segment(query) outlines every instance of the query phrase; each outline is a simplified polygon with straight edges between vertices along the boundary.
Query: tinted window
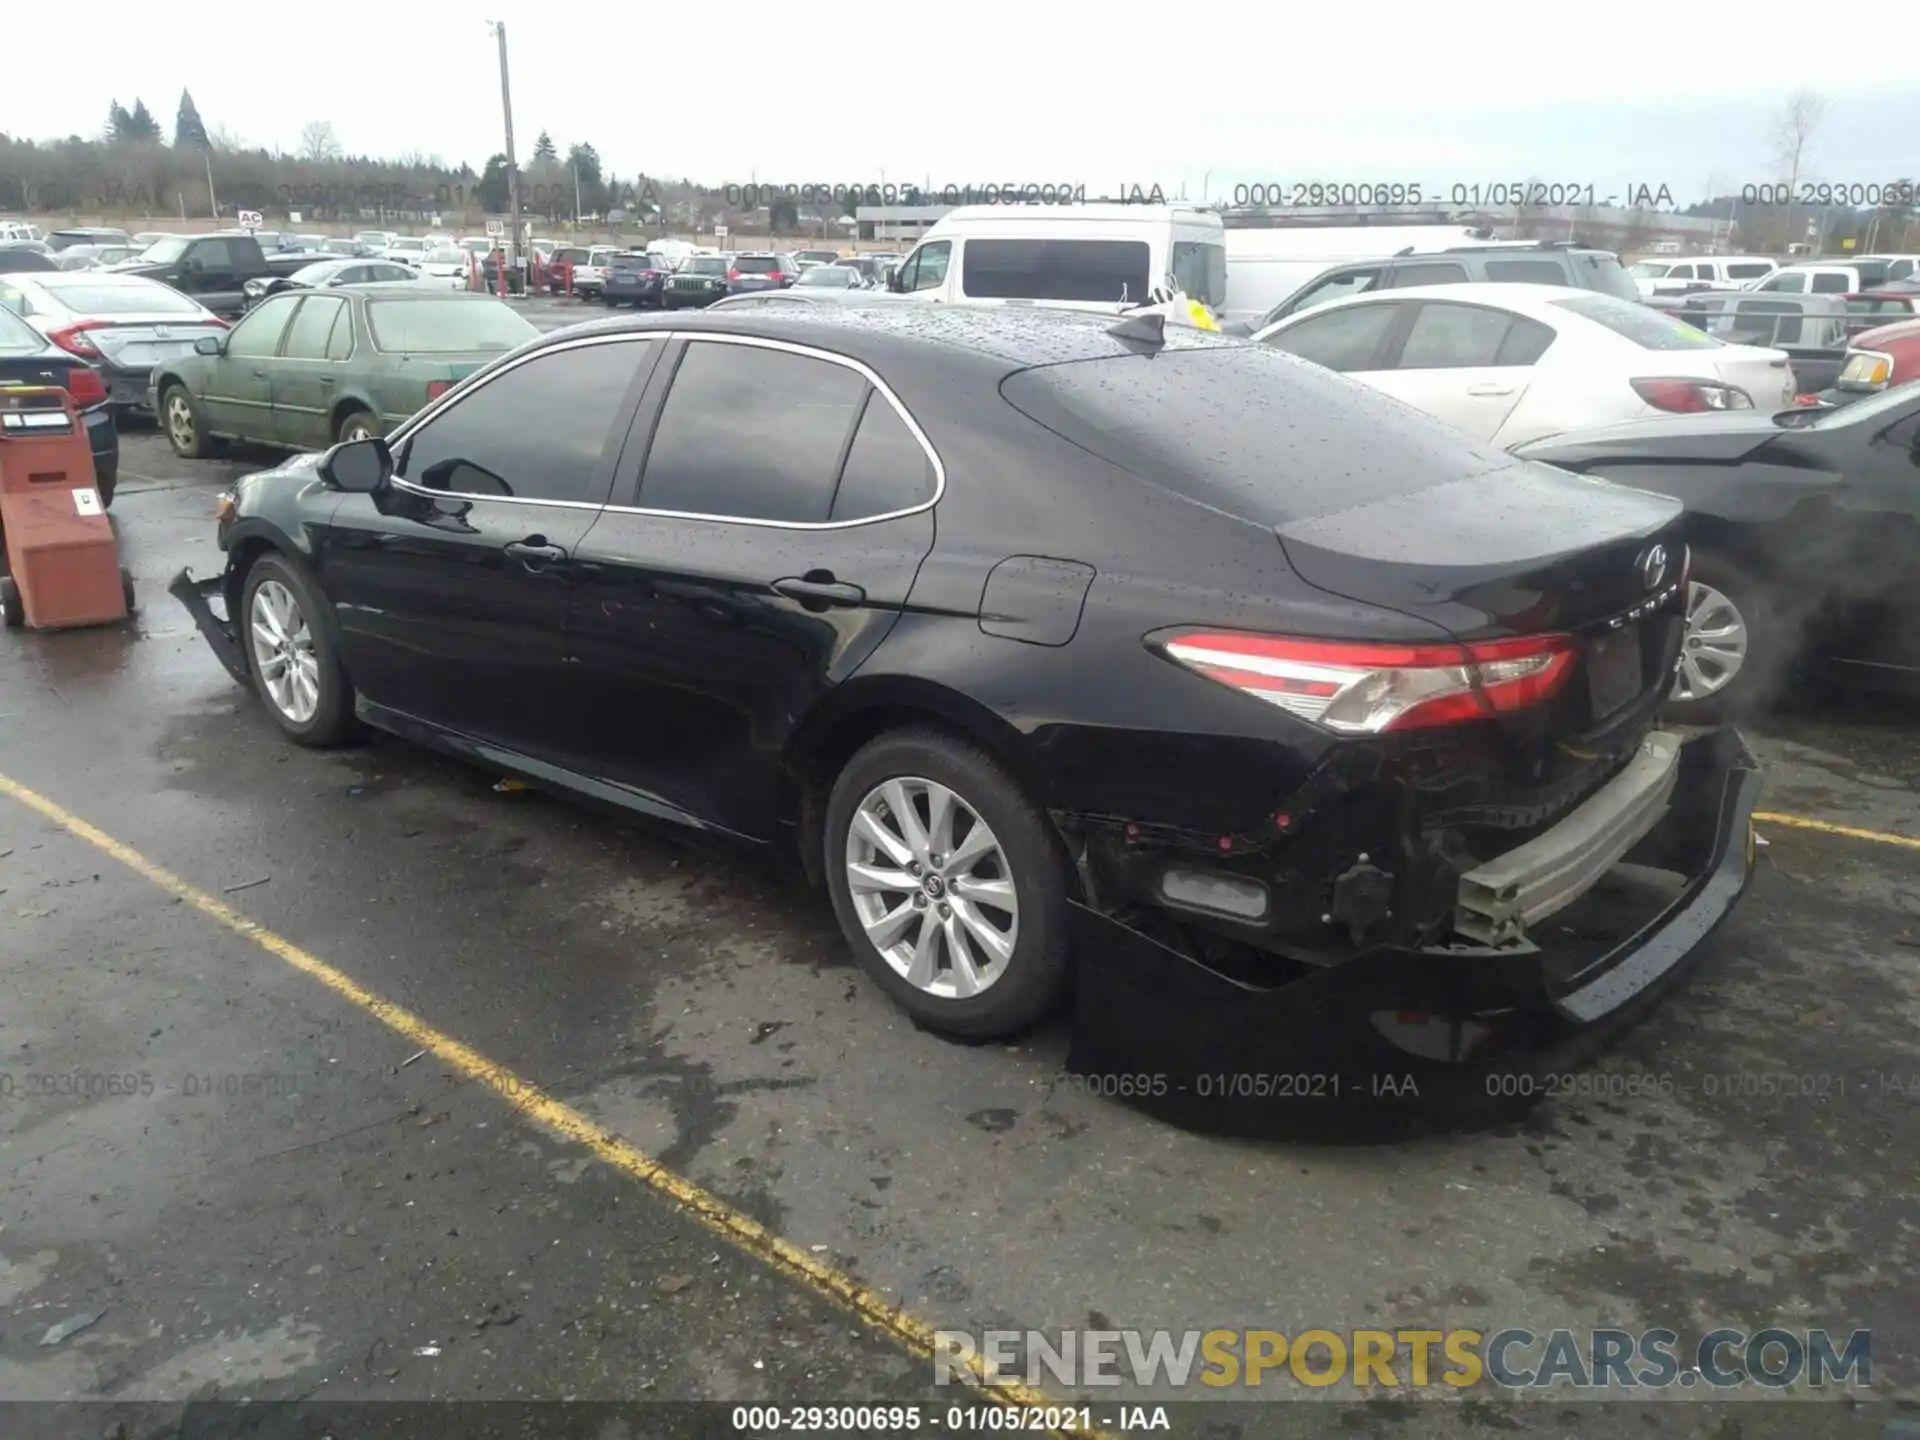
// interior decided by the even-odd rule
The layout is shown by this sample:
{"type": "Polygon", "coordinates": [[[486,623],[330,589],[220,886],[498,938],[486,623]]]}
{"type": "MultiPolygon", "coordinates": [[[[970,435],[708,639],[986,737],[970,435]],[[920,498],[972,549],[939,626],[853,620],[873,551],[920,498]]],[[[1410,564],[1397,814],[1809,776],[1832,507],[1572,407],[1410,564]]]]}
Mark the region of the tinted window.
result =
{"type": "Polygon", "coordinates": [[[1149,246],[1144,241],[1028,239],[967,240],[962,251],[962,290],[968,297],[1097,302],[1144,301],[1151,287],[1149,246]]]}
{"type": "Polygon", "coordinates": [[[226,353],[228,357],[259,357],[273,355],[301,297],[289,295],[270,298],[235,326],[228,339],[226,353]]]}
{"type": "Polygon", "coordinates": [[[1040,367],[1015,374],[1002,383],[1002,394],[1018,408],[1104,458],[1209,505],[1259,524],[1274,525],[1357,506],[1520,462],[1425,415],[1267,346],[1221,345],[1040,367]]]}
{"type": "Polygon", "coordinates": [[[1726,272],[1729,279],[1739,281],[1754,279],[1770,273],[1773,267],[1763,263],[1734,263],[1726,265],[1726,272]]]}
{"type": "Polygon", "coordinates": [[[1265,343],[1336,371],[1347,372],[1371,368],[1379,343],[1403,307],[1389,302],[1355,306],[1306,319],[1268,337],[1265,343]]]}
{"type": "Polygon", "coordinates": [[[1482,367],[1495,365],[1513,317],[1505,312],[1465,305],[1428,302],[1422,305],[1405,340],[1398,369],[1482,367]]]}
{"type": "Polygon", "coordinates": [[[334,297],[311,296],[301,305],[287,333],[283,354],[289,358],[312,360],[324,359],[328,343],[339,314],[346,308],[344,300],[334,297]]]}
{"type": "Polygon", "coordinates": [[[401,265],[386,263],[380,263],[367,266],[362,280],[382,282],[399,281],[408,281],[416,278],[412,271],[401,265]]]}
{"type": "Polygon", "coordinates": [[[229,243],[225,240],[216,238],[197,241],[192,247],[188,255],[190,262],[197,262],[204,268],[210,270],[230,270],[234,263],[229,243]]]}
{"type": "Polygon", "coordinates": [[[1486,276],[1489,281],[1502,282],[1566,285],[1568,281],[1565,269],[1557,263],[1538,259],[1518,260],[1490,260],[1486,262],[1486,276]]]}
{"type": "Polygon", "coordinates": [[[951,253],[951,242],[942,241],[928,244],[917,250],[907,263],[903,272],[904,288],[913,291],[937,288],[944,283],[950,263],[951,253]]]}
{"type": "Polygon", "coordinates": [[[514,367],[426,423],[405,442],[399,474],[414,485],[450,492],[576,502],[604,500],[594,481],[610,429],[635,376],[658,342],[646,341],[584,346],[547,353],[514,367]]]}
{"type": "Polygon", "coordinates": [[[1495,366],[1526,366],[1536,363],[1556,339],[1556,334],[1550,326],[1528,318],[1515,316],[1494,360],[1495,366]]]}
{"type": "Polygon", "coordinates": [[[1787,272],[1774,275],[1761,284],[1758,288],[1765,291],[1783,293],[1804,293],[1806,286],[1806,276],[1804,272],[1787,272]]]}
{"type": "Polygon", "coordinates": [[[1429,262],[1393,266],[1390,272],[1392,286],[1398,288],[1466,282],[1468,278],[1465,266],[1452,262],[1429,262]]]}
{"type": "Polygon", "coordinates": [[[1811,293],[1844,293],[1853,288],[1847,275],[1835,272],[1822,272],[1814,274],[1811,278],[1811,293]]]}
{"type": "Polygon", "coordinates": [[[354,348],[355,327],[351,307],[343,304],[330,336],[326,353],[329,360],[344,360],[350,357],[354,348]]]}
{"type": "Polygon", "coordinates": [[[538,335],[538,329],[503,302],[449,299],[385,300],[371,302],[368,307],[369,324],[376,347],[390,353],[504,352],[538,335]]]}
{"type": "Polygon", "coordinates": [[[737,272],[743,274],[775,274],[780,272],[781,266],[777,256],[762,256],[744,255],[736,258],[732,268],[737,272]]]}
{"type": "Polygon", "coordinates": [[[838,364],[759,347],[697,342],[689,345],[675,375],[646,459],[638,503],[643,507],[684,513],[791,522],[827,521],[843,449],[869,385],[857,372],[838,364]]]}
{"type": "Polygon", "coordinates": [[[932,498],[937,479],[928,455],[893,406],[876,391],[872,390],[833,499],[829,518],[836,521],[853,520],[909,509],[932,498]]]}
{"type": "Polygon", "coordinates": [[[1667,351],[1717,348],[1718,342],[1701,330],[1665,312],[1646,306],[1595,293],[1582,293],[1551,302],[1556,306],[1592,321],[1646,350],[1667,351]]]}
{"type": "Polygon", "coordinates": [[[1215,308],[1224,304],[1226,287],[1226,262],[1224,246],[1194,242],[1176,242],[1172,249],[1172,269],[1175,282],[1185,294],[1215,308]]]}
{"type": "Polygon", "coordinates": [[[728,267],[726,261],[719,257],[692,257],[681,268],[682,273],[699,276],[713,276],[724,275],[728,267]]]}

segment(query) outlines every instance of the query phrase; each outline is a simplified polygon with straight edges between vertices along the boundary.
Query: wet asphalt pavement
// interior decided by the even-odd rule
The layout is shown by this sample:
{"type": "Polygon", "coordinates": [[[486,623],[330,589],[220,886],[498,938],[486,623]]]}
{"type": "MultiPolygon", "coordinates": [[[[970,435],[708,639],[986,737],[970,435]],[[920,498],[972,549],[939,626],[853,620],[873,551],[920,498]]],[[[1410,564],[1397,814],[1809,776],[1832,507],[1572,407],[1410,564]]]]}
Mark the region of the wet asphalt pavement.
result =
{"type": "MultiPolygon", "coordinates": [[[[915,1031],[854,968],[823,898],[764,870],[631,828],[386,738],[334,754],[292,748],[219,667],[163,584],[181,564],[217,571],[210,507],[219,487],[272,453],[183,463],[151,431],[128,434],[114,513],[141,602],[127,626],[49,635],[9,633],[0,647],[0,771],[597,1122],[803,1249],[936,1326],[959,1328],[1647,1327],[1872,1329],[1874,1393],[1920,1396],[1914,1188],[1920,1144],[1920,852],[1772,823],[1753,890],[1684,987],[1561,1095],[1500,1130],[1372,1148],[1220,1140],[1181,1132],[1085,1092],[1064,1070],[1064,1026],[1011,1046],[962,1047],[915,1031]]],[[[351,1002],[21,803],[0,800],[0,1234],[0,1399],[404,1398],[949,1400],[927,1365],[835,1304],[725,1243],[670,1199],[549,1132],[351,1002]],[[47,1326],[99,1310],[92,1327],[43,1347],[47,1326]],[[46,1093],[77,1072],[95,1094],[46,1093]]],[[[1915,707],[1823,696],[1751,733],[1769,774],[1763,808],[1878,832],[1920,837],[1920,762],[1915,707]]],[[[1770,1435],[1781,1406],[1706,1423],[1699,1406],[1668,1404],[1537,1433],[1770,1435]]],[[[1462,1434],[1509,1418],[1386,1403],[1343,1415],[1339,1433],[1462,1434]]],[[[1322,1433],[1295,1404],[1286,1433],[1322,1433]]]]}

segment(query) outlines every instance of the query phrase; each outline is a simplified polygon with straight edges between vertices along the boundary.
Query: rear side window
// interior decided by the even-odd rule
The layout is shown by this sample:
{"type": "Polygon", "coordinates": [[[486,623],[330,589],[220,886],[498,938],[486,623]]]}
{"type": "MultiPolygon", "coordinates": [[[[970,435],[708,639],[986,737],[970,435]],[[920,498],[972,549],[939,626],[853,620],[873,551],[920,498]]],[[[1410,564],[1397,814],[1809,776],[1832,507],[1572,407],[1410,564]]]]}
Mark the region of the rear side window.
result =
{"type": "Polygon", "coordinates": [[[303,301],[286,336],[282,352],[287,359],[320,360],[325,358],[330,337],[340,314],[346,307],[346,302],[339,298],[313,294],[303,301]]]}
{"type": "Polygon", "coordinates": [[[1340,373],[1371,369],[1379,345],[1403,306],[1385,302],[1356,305],[1312,316],[1267,337],[1264,343],[1340,373]]]}
{"type": "Polygon", "coordinates": [[[1568,278],[1564,267],[1551,261],[1536,259],[1488,260],[1485,265],[1487,280],[1495,282],[1505,282],[1562,285],[1568,284],[1568,278]]]}
{"type": "Polygon", "coordinates": [[[1496,366],[1504,341],[1516,318],[1508,313],[1476,306],[1423,302],[1404,343],[1397,368],[1402,370],[1477,367],[1496,366]]]}
{"type": "Polygon", "coordinates": [[[1039,239],[969,240],[962,247],[962,290],[968,297],[1093,302],[1144,301],[1151,287],[1149,246],[1143,241],[1039,239]]]}
{"type": "Polygon", "coordinates": [[[910,509],[933,498],[936,476],[928,454],[892,405],[877,391],[869,390],[864,414],[848,455],[828,517],[835,521],[849,521],[910,509]]]}
{"type": "Polygon", "coordinates": [[[1674,351],[1718,348],[1719,342],[1701,330],[1664,312],[1639,304],[1593,293],[1581,293],[1553,301],[1554,305],[1594,322],[1645,350],[1674,351]]]}
{"type": "Polygon", "coordinates": [[[828,521],[843,455],[869,387],[864,377],[845,365],[760,347],[712,342],[689,343],[674,377],[648,452],[639,493],[641,507],[685,514],[792,523],[818,523],[828,521]]]}
{"type": "Polygon", "coordinates": [[[1465,266],[1452,262],[1428,262],[1393,266],[1389,273],[1391,287],[1402,288],[1467,282],[1469,278],[1465,266]]]}
{"type": "Polygon", "coordinates": [[[1256,524],[1274,527],[1521,463],[1431,417],[1267,346],[1224,345],[1037,367],[1003,381],[1000,392],[1012,405],[1093,453],[1156,484],[1256,524]]]}

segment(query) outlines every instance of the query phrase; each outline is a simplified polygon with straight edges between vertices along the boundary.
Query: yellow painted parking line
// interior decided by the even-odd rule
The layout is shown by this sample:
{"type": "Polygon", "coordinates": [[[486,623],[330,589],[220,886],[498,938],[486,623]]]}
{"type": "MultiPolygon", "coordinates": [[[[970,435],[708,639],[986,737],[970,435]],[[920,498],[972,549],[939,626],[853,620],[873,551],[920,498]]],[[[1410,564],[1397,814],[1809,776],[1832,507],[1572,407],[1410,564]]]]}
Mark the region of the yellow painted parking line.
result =
{"type": "MultiPolygon", "coordinates": [[[[602,1161],[649,1186],[753,1258],[763,1262],[814,1293],[842,1305],[917,1356],[930,1360],[935,1352],[935,1328],[857,1280],[789,1242],[697,1184],[669,1170],[630,1143],[600,1128],[587,1116],[438,1029],[413,1012],[366,989],[344,973],[19,782],[0,773],[0,791],[128,867],[143,878],[310,977],[417,1046],[431,1052],[465,1078],[483,1084],[519,1113],[557,1135],[586,1147],[602,1161]]],[[[994,1373],[983,1361],[965,1360],[976,1392],[1009,1407],[1059,1407],[1061,1403],[1022,1381],[994,1373]]],[[[1101,1432],[1070,1427],[1042,1433],[1089,1438],[1101,1432]]]]}
{"type": "Polygon", "coordinates": [[[1782,812],[1755,812],[1751,819],[1758,824],[1770,824],[1920,851],[1920,839],[1891,833],[1843,825],[1808,817],[1782,812]]]}

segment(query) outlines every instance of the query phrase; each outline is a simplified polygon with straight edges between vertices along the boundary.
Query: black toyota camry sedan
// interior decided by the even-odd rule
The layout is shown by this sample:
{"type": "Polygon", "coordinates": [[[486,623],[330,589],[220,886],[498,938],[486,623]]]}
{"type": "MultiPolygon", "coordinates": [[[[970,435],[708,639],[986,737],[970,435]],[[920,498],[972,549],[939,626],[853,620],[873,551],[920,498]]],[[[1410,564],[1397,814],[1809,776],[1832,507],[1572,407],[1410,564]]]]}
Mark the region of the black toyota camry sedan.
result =
{"type": "Polygon", "coordinates": [[[1756,773],[1732,730],[1686,742],[1656,723],[1679,656],[1688,563],[1676,502],[1513,459],[1357,384],[1283,353],[1147,318],[874,306],[613,319],[541,337],[468,378],[385,439],[349,443],[240,480],[220,524],[225,574],[173,583],[226,663],[294,741],[333,745],[367,723],[557,789],[760,847],[796,850],[873,979],[924,1025],[964,1037],[1016,1033],[1076,989],[1076,1024],[1154,1051],[1154,1073],[1201,1076],[1298,1063],[1304,1039],[1454,1066],[1526,1029],[1584,1026],[1657,989],[1733,906],[1747,878],[1756,773]],[[1622,857],[1672,874],[1610,945],[1582,949],[1562,918],[1618,879],[1622,857]]]}
{"type": "Polygon", "coordinates": [[[1920,628],[1913,623],[1912,581],[1920,570],[1920,383],[1911,383],[1837,409],[1678,416],[1559,435],[1519,448],[1522,456],[1674,497],[1687,506],[1686,535],[1694,554],[1686,639],[1670,712],[1678,721],[1718,723],[1776,699],[1799,672],[1816,665],[1868,686],[1920,693],[1920,628]]]}

